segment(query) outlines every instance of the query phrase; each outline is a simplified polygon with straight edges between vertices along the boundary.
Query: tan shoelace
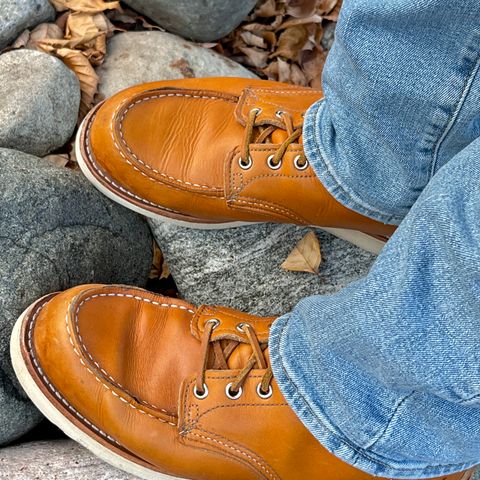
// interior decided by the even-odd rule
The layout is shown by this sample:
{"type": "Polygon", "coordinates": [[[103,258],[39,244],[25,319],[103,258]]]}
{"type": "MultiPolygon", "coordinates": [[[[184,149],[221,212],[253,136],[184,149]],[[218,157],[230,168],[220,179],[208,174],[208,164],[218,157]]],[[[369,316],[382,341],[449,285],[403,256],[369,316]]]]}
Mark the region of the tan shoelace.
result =
{"type": "MultiPolygon", "coordinates": [[[[201,370],[197,377],[195,385],[195,393],[197,397],[204,398],[209,393],[205,382],[205,377],[207,369],[220,370],[229,370],[227,362],[234,350],[242,343],[234,340],[225,339],[212,341],[211,336],[218,323],[213,319],[206,322],[205,329],[202,337],[201,344],[203,363],[201,370]]],[[[268,348],[266,342],[261,345],[253,328],[248,324],[240,324],[242,330],[246,335],[249,343],[252,349],[252,353],[244,368],[238,374],[228,387],[232,398],[241,393],[243,384],[251,371],[255,368],[266,370],[258,387],[258,394],[267,396],[271,392],[271,383],[273,376],[272,369],[268,366],[264,351],[268,348]]]]}
{"type": "MultiPolygon", "coordinates": [[[[257,124],[256,119],[262,109],[256,108],[250,110],[246,123],[244,144],[242,148],[243,155],[239,161],[241,168],[249,168],[252,162],[250,154],[250,145],[253,143],[257,144],[266,143],[274,131],[280,128],[276,123],[266,126],[269,120],[263,120],[261,124],[257,124]],[[259,130],[259,134],[254,138],[256,129],[259,130]]],[[[275,169],[279,167],[288,148],[292,144],[302,135],[302,126],[294,128],[292,116],[288,112],[278,111],[275,115],[283,121],[288,136],[280,146],[274,155],[270,156],[268,161],[270,166],[275,169]]],[[[303,153],[296,157],[295,163],[297,167],[302,170],[309,164],[303,153]]]]}

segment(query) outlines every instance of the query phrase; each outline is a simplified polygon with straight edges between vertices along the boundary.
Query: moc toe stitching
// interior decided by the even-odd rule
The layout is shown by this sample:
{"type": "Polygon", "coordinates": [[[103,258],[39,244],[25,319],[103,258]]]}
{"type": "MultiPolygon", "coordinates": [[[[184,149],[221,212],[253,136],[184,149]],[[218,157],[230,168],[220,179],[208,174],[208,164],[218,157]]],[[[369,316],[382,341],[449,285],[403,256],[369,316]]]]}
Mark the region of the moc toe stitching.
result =
{"type": "MultiPolygon", "coordinates": [[[[99,297],[116,296],[114,297],[132,298],[164,307],[179,308],[192,312],[194,311],[183,306],[171,304],[163,304],[137,295],[123,294],[117,293],[119,294],[94,294],[84,298],[77,306],[73,318],[73,323],[76,335],[81,346],[82,351],[102,374],[117,388],[124,391],[126,394],[135,399],[135,401],[153,409],[158,410],[172,417],[176,417],[177,415],[145,400],[140,398],[119,382],[110,374],[97,362],[89,351],[80,333],[79,320],[79,314],[81,309],[87,302],[99,297]]],[[[70,330],[68,324],[68,313],[67,315],[67,330],[70,336],[70,330]]]]}
{"type": "Polygon", "coordinates": [[[115,439],[102,430],[97,427],[87,419],[70,404],[61,394],[49,380],[45,373],[40,365],[33,342],[33,331],[35,326],[35,322],[45,306],[49,302],[47,300],[39,305],[32,316],[28,321],[27,336],[27,342],[28,352],[35,370],[51,393],[75,416],[84,424],[85,424],[103,438],[115,444],[120,447],[123,446],[115,439]]]}
{"type": "MultiPolygon", "coordinates": [[[[121,141],[124,147],[131,156],[144,167],[153,172],[169,180],[191,187],[195,187],[209,190],[211,192],[222,192],[223,188],[183,180],[160,171],[154,168],[137,156],[131,149],[124,136],[124,121],[127,114],[132,108],[141,103],[149,100],[167,97],[181,97],[190,98],[215,99],[235,103],[235,101],[216,95],[196,95],[184,93],[167,93],[148,96],[131,102],[126,105],[120,105],[118,109],[114,112],[112,119],[112,126],[111,131],[114,144],[121,156],[126,159],[123,153],[115,139],[113,133],[115,130],[116,119],[119,115],[119,110],[123,107],[125,108],[119,118],[118,131],[121,141]]],[[[160,180],[153,177],[149,177],[154,181],[159,182],[160,180]]],[[[134,169],[136,167],[129,162],[134,169]]]]}

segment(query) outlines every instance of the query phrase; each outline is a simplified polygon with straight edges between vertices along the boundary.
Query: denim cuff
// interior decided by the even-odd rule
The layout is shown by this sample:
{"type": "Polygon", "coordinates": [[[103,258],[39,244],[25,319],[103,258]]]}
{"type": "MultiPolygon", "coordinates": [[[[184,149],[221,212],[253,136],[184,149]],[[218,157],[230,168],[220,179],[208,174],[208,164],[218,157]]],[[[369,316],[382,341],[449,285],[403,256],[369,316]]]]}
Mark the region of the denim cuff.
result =
{"type": "MultiPolygon", "coordinates": [[[[319,415],[318,408],[314,409],[302,392],[315,390],[318,380],[296,375],[292,370],[296,362],[301,361],[310,362],[311,358],[298,359],[284,358],[285,343],[289,341],[288,335],[285,335],[290,315],[284,315],[276,320],[272,326],[269,341],[271,364],[277,384],[289,405],[305,426],[326,449],[337,457],[356,468],[375,476],[397,479],[406,479],[433,478],[458,472],[471,468],[475,464],[458,464],[425,466],[420,468],[418,463],[409,465],[409,461],[402,462],[399,466],[399,460],[393,460],[377,454],[370,449],[363,448],[351,439],[345,437],[339,428],[335,418],[329,418],[325,415],[319,415]],[[292,379],[294,375],[297,379],[297,383],[292,379]]],[[[408,438],[409,432],[399,432],[401,438],[408,438]]],[[[369,429],[370,425],[358,425],[359,428],[369,429]]],[[[344,402],[348,403],[349,398],[342,398],[340,403],[344,402]]],[[[321,369],[317,369],[318,377],[322,377],[321,369]]],[[[376,423],[377,419],[372,418],[372,424],[376,423]]],[[[340,407],[338,415],[343,415],[340,407]]],[[[365,410],[369,409],[369,405],[365,405],[365,410]]],[[[321,399],[317,398],[317,402],[321,403],[321,399]]]]}
{"type": "Polygon", "coordinates": [[[371,204],[357,194],[354,189],[335,167],[333,160],[328,158],[322,144],[322,140],[324,135],[322,116],[326,104],[324,98],[311,106],[306,112],[303,127],[303,136],[304,150],[307,158],[317,176],[323,185],[336,200],[346,207],[358,213],[383,223],[399,225],[405,216],[385,211],[371,204]]]}

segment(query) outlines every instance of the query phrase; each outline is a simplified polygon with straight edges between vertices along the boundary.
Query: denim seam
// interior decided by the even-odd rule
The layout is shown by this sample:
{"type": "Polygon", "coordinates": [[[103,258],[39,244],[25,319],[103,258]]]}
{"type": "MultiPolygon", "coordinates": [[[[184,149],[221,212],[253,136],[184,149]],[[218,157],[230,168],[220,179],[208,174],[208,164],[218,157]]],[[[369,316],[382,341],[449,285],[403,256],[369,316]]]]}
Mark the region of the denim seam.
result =
{"type": "MultiPolygon", "coordinates": [[[[476,59],[473,70],[467,77],[464,84],[460,98],[450,120],[446,125],[443,133],[438,140],[433,151],[433,157],[430,172],[430,178],[432,178],[437,169],[438,158],[440,149],[456,122],[462,109],[477,73],[478,73],[480,66],[480,56],[477,51],[476,59]]],[[[466,57],[462,60],[465,61],[466,57]]]]}
{"type": "MultiPolygon", "coordinates": [[[[331,163],[327,157],[317,135],[308,135],[305,142],[309,141],[314,143],[320,160],[322,161],[326,174],[329,175],[336,187],[328,188],[328,183],[323,186],[339,201],[348,208],[355,210],[359,213],[364,214],[381,221],[388,223],[392,222],[398,224],[403,220],[403,216],[385,212],[377,207],[365,203],[357,194],[352,191],[347,191],[336,174],[331,163]],[[352,201],[350,202],[339,199],[335,194],[336,190],[352,201]]],[[[325,106],[325,101],[320,101],[314,113],[318,124],[318,117],[325,106]]],[[[316,172],[319,177],[321,176],[316,172]]]]}
{"type": "MultiPolygon", "coordinates": [[[[426,473],[433,471],[434,475],[438,473],[435,469],[442,468],[453,468],[461,470],[472,467],[470,464],[442,464],[432,465],[422,469],[420,468],[396,468],[387,463],[383,462],[379,459],[371,456],[365,450],[351,442],[349,439],[340,436],[329,428],[315,413],[310,405],[298,388],[290,376],[284,364],[279,350],[275,356],[279,361],[279,365],[288,381],[295,390],[294,396],[298,398],[303,404],[304,409],[308,410],[314,419],[330,434],[338,440],[342,444],[352,449],[358,457],[362,457],[366,460],[381,467],[387,468],[399,473],[402,472],[408,473],[413,472],[417,472],[421,470],[426,473]]],[[[284,332],[287,325],[287,321],[284,321],[280,331],[277,335],[279,339],[283,339],[284,332]]],[[[287,397],[287,402],[290,404],[287,397]]],[[[355,459],[355,464],[358,462],[355,459]]]]}
{"type": "Polygon", "coordinates": [[[376,439],[372,439],[371,443],[367,444],[364,448],[366,449],[370,449],[374,447],[385,435],[393,421],[396,417],[399,410],[404,404],[407,400],[415,394],[415,391],[411,391],[410,393],[406,395],[402,398],[398,402],[388,421],[386,425],[380,434],[376,439]]]}

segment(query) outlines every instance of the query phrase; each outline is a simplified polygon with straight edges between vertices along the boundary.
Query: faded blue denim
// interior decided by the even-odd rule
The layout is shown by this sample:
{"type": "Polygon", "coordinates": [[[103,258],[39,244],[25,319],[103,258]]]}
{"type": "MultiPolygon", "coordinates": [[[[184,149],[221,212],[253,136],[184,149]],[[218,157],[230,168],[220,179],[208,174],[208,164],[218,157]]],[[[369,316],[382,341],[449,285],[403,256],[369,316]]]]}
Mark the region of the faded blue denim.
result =
{"type": "Polygon", "coordinates": [[[324,73],[325,100],[311,107],[306,117],[304,132],[307,155],[322,182],[339,201],[356,211],[385,222],[401,224],[367,276],[335,295],[307,297],[290,313],[273,323],[270,341],[272,364],[279,387],[298,416],[328,450],[352,465],[371,474],[391,478],[431,478],[456,472],[480,463],[480,73],[480,2],[469,0],[458,2],[442,0],[345,0],[337,30],[337,36],[324,73]]]}

